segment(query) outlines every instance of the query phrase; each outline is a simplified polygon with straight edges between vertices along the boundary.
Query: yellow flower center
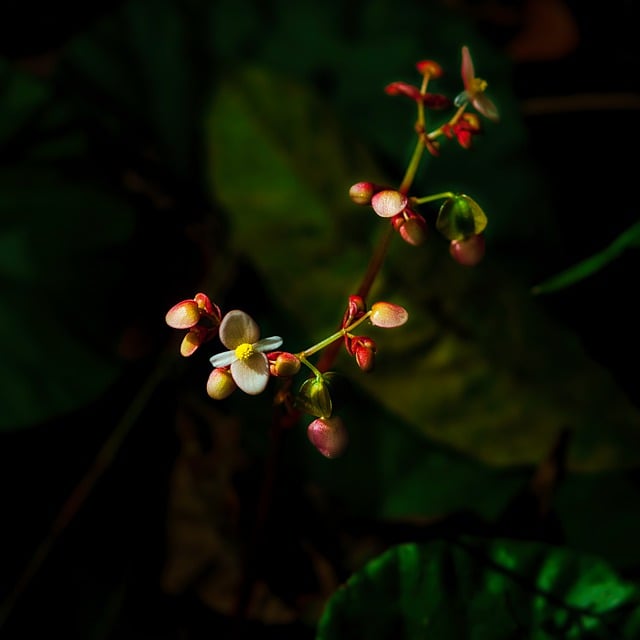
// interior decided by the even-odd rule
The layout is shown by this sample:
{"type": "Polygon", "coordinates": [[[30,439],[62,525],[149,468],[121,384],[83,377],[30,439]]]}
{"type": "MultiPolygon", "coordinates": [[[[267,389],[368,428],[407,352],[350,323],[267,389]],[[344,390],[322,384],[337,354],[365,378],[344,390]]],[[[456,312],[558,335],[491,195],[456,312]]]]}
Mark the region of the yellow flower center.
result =
{"type": "Polygon", "coordinates": [[[488,85],[486,81],[481,78],[476,77],[472,80],[471,87],[471,92],[474,96],[479,93],[483,93],[486,89],[488,85]]]}
{"type": "Polygon", "coordinates": [[[254,353],[254,349],[252,345],[248,343],[241,343],[235,350],[235,355],[238,360],[246,360],[254,353]]]}

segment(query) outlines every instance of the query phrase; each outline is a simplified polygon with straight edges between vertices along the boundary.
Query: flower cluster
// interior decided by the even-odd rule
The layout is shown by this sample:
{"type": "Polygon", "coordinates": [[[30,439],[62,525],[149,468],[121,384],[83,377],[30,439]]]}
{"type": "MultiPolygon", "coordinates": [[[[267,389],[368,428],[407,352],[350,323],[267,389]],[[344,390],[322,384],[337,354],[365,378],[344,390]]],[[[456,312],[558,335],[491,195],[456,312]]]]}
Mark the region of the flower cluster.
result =
{"type": "Polygon", "coordinates": [[[444,192],[423,196],[409,195],[424,150],[437,157],[440,153],[441,140],[456,140],[463,149],[471,149],[475,136],[483,132],[478,115],[467,110],[470,106],[480,115],[494,122],[498,122],[498,110],[486,94],[487,82],[475,75],[474,65],[467,47],[463,47],[461,71],[463,90],[452,100],[441,94],[427,91],[430,80],[443,76],[442,66],[431,60],[418,61],[416,68],[422,79],[420,87],[401,82],[393,82],[385,87],[386,94],[405,96],[417,105],[417,120],[414,128],[417,135],[416,147],[400,185],[396,188],[365,181],[354,184],[349,190],[350,199],[358,205],[371,207],[376,215],[391,223],[375,252],[356,295],[351,295],[338,330],[313,346],[295,353],[281,350],[283,339],[277,335],[261,339],[258,324],[244,311],[235,308],[222,316],[220,309],[203,293],[175,305],[166,313],[166,323],[176,329],[187,330],[180,347],[182,356],[190,356],[202,345],[217,336],[226,349],[210,357],[212,369],[206,384],[206,391],[211,398],[222,401],[238,389],[250,395],[262,394],[272,378],[279,383],[274,397],[276,406],[283,408],[286,415],[280,422],[282,427],[294,424],[302,412],[315,418],[307,427],[308,439],[321,454],[331,459],[341,454],[348,444],[348,432],[334,405],[334,385],[336,373],[329,370],[341,345],[363,373],[373,371],[378,347],[373,338],[360,330],[366,323],[377,328],[396,328],[408,321],[407,309],[393,303],[378,301],[367,308],[366,298],[381,268],[391,235],[395,232],[408,244],[419,246],[426,240],[428,229],[427,220],[418,208],[426,203],[441,201],[434,227],[449,241],[450,255],[462,265],[473,266],[481,260],[485,251],[484,231],[488,219],[478,203],[465,193],[444,192]],[[456,110],[451,117],[430,132],[427,128],[427,111],[441,112],[452,107],[456,110]],[[316,366],[310,361],[310,357],[325,349],[326,359],[316,366]],[[297,386],[293,381],[303,368],[309,373],[297,386]]]}
{"type": "Polygon", "coordinates": [[[250,395],[257,395],[265,390],[271,377],[291,380],[304,364],[311,372],[312,376],[303,381],[297,392],[290,392],[290,385],[279,394],[279,403],[291,409],[305,412],[317,418],[308,426],[308,437],[317,449],[327,457],[334,457],[342,453],[348,441],[346,429],[341,419],[333,415],[334,408],[331,393],[332,372],[321,373],[307,358],[342,338],[348,355],[353,356],[362,371],[371,371],[374,365],[375,343],[371,338],[353,333],[366,319],[374,326],[385,328],[400,326],[408,320],[408,314],[404,308],[388,302],[375,302],[367,312],[363,297],[351,295],[340,330],[309,348],[297,353],[278,350],[284,342],[278,335],[260,339],[260,330],[254,319],[242,310],[235,309],[228,312],[222,318],[219,307],[211,302],[206,294],[199,293],[191,300],[185,300],[173,306],[166,315],[165,320],[174,329],[190,329],[183,341],[180,352],[184,356],[192,355],[199,346],[216,335],[226,350],[211,356],[209,360],[213,368],[206,382],[206,392],[212,399],[223,400],[238,389],[250,395]]]}
{"type": "Polygon", "coordinates": [[[440,152],[439,138],[456,139],[464,149],[471,149],[474,136],[482,132],[481,122],[475,113],[467,112],[466,108],[470,105],[483,116],[495,122],[499,120],[497,108],[486,95],[487,82],[476,76],[473,62],[467,47],[462,47],[461,73],[464,89],[452,102],[443,95],[427,92],[428,80],[443,76],[442,68],[436,62],[427,60],[417,63],[416,67],[422,76],[422,86],[418,87],[402,82],[394,82],[386,86],[386,93],[390,95],[401,95],[411,98],[417,105],[418,115],[415,127],[418,137],[418,142],[414,156],[401,186],[397,189],[364,181],[353,184],[348,193],[353,202],[360,205],[370,205],[378,216],[389,219],[393,228],[406,243],[416,246],[421,245],[426,239],[428,226],[425,217],[416,210],[419,205],[438,200],[443,200],[436,222],[436,227],[450,242],[450,254],[459,263],[466,266],[476,265],[484,256],[485,242],[482,233],[487,225],[487,218],[479,205],[469,195],[447,192],[421,197],[409,196],[408,191],[424,148],[436,157],[440,152]],[[441,110],[453,105],[457,108],[454,116],[427,134],[425,109],[441,110]]]}

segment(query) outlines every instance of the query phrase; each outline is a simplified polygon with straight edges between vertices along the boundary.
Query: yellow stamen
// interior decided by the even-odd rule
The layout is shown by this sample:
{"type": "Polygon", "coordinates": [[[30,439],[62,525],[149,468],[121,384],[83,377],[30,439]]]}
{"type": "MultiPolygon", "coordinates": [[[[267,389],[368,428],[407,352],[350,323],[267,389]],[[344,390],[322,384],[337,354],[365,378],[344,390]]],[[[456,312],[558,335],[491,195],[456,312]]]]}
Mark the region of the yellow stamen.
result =
{"type": "Polygon", "coordinates": [[[476,77],[472,81],[470,89],[473,94],[483,93],[487,88],[488,84],[485,80],[476,77]]]}
{"type": "Polygon", "coordinates": [[[246,360],[254,353],[254,349],[252,345],[248,343],[241,343],[235,350],[235,355],[238,360],[246,360]]]}

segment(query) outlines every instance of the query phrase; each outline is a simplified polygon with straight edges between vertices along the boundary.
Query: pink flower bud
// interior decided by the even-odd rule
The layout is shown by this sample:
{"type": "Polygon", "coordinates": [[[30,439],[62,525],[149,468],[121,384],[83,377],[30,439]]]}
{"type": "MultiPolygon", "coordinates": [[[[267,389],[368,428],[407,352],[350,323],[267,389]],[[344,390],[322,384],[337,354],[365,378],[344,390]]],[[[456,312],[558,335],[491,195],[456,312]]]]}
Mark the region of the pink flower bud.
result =
{"type": "Polygon", "coordinates": [[[342,419],[337,416],[329,418],[319,418],[310,423],[307,429],[307,434],[310,441],[318,450],[322,455],[328,458],[335,458],[341,455],[345,450],[348,444],[348,433],[342,419]]]}
{"type": "Polygon", "coordinates": [[[408,201],[407,196],[396,190],[388,189],[380,191],[373,196],[371,200],[372,207],[377,215],[386,218],[392,217],[400,213],[406,208],[408,201]]]}
{"type": "Polygon", "coordinates": [[[298,357],[291,353],[279,351],[268,354],[271,375],[279,377],[288,377],[297,374],[301,367],[301,363],[298,357]]]}
{"type": "Polygon", "coordinates": [[[352,201],[357,204],[364,205],[370,204],[372,196],[379,189],[372,182],[358,182],[350,187],[349,191],[349,195],[352,201]]]}
{"type": "Polygon", "coordinates": [[[175,305],[166,313],[165,320],[170,327],[177,329],[189,329],[197,324],[200,318],[201,312],[196,300],[183,300],[175,305]]]}
{"type": "Polygon", "coordinates": [[[414,246],[419,246],[425,242],[427,231],[427,223],[423,216],[407,209],[404,212],[392,218],[392,223],[394,227],[398,232],[404,241],[414,246]]]}
{"type": "Polygon", "coordinates": [[[214,399],[221,400],[229,396],[237,387],[237,386],[228,368],[214,368],[211,372],[207,381],[206,389],[209,396],[214,399]]]}
{"type": "Polygon", "coordinates": [[[205,342],[209,339],[211,332],[206,328],[199,326],[194,326],[184,337],[181,343],[180,352],[183,357],[187,357],[191,355],[205,342]]]}
{"type": "Polygon", "coordinates": [[[370,319],[372,323],[376,326],[384,328],[394,328],[403,325],[408,319],[408,312],[402,307],[393,303],[383,302],[377,302],[372,305],[370,319]]]}
{"type": "Polygon", "coordinates": [[[462,240],[452,240],[449,248],[451,256],[460,264],[466,266],[475,266],[481,261],[485,253],[485,240],[483,234],[477,234],[462,240]]]}

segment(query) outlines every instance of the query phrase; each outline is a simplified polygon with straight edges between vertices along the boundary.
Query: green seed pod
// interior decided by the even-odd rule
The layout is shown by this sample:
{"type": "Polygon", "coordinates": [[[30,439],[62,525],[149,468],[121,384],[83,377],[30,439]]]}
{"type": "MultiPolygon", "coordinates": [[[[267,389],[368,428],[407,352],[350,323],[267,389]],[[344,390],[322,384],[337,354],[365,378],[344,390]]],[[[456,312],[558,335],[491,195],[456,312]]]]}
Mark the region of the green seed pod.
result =
{"type": "Polygon", "coordinates": [[[444,201],[440,209],[436,222],[436,227],[448,240],[463,240],[471,236],[480,234],[486,228],[487,218],[481,207],[470,197],[460,193],[444,201]]]}

